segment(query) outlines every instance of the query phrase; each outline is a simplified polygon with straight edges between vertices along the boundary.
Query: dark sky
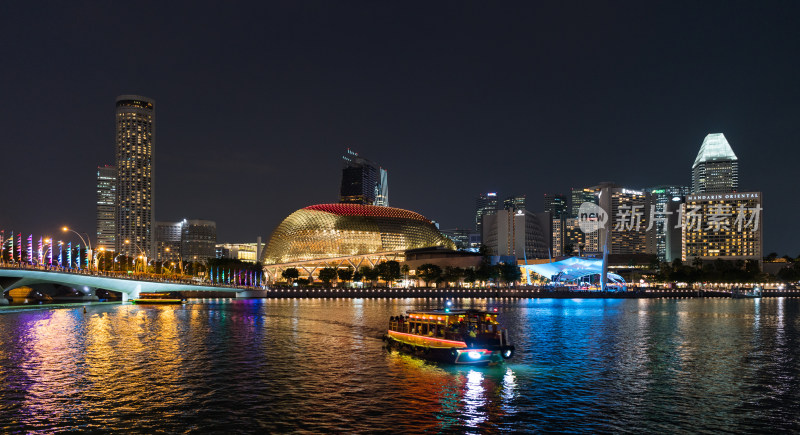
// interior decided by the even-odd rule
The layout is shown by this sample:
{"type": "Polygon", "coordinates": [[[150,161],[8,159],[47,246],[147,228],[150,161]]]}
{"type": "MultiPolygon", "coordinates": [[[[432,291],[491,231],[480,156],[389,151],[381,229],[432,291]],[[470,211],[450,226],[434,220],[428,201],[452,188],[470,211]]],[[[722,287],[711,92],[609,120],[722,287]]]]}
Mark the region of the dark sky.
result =
{"type": "Polygon", "coordinates": [[[740,190],[764,191],[765,253],[800,255],[800,235],[792,226],[800,210],[796,186],[800,139],[800,2],[601,2],[391,2],[385,1],[253,2],[4,2],[0,7],[0,158],[0,229],[51,235],[63,224],[91,233],[95,230],[95,167],[114,161],[114,100],[120,94],[139,94],[156,99],[156,219],[202,218],[216,220],[219,242],[252,241],[258,234],[266,238],[283,218],[301,206],[338,200],[342,152],[349,147],[389,169],[390,205],[417,211],[447,228],[472,226],[475,196],[483,191],[528,195],[529,210],[542,210],[542,194],[613,181],[631,187],[690,183],[691,166],[706,133],[724,132],[740,160],[740,190]]]}

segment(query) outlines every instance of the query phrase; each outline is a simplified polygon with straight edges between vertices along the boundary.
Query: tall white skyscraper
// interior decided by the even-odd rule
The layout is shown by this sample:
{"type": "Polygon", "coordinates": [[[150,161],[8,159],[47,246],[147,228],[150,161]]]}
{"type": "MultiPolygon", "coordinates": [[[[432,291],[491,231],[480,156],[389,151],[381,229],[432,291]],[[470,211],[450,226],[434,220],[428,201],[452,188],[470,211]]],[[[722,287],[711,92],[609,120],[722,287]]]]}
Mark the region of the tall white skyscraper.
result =
{"type": "Polygon", "coordinates": [[[724,135],[720,133],[706,135],[692,168],[692,180],[691,193],[717,193],[734,192],[738,190],[738,159],[724,135]]]}
{"type": "Polygon", "coordinates": [[[154,181],[155,108],[155,101],[149,98],[135,95],[122,95],[116,99],[116,165],[117,169],[116,208],[116,244],[117,252],[133,257],[143,253],[152,258],[155,256],[154,181]]]}

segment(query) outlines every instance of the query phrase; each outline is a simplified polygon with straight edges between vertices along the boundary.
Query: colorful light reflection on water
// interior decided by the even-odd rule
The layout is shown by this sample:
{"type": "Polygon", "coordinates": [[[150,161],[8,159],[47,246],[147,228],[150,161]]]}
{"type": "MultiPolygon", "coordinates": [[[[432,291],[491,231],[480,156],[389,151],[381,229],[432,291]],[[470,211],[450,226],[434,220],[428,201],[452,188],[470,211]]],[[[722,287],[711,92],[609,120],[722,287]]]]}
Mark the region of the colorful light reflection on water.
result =
{"type": "Polygon", "coordinates": [[[284,300],[207,300],[180,306],[109,306],[39,311],[3,311],[0,317],[0,428],[3,432],[77,430],[227,432],[235,431],[300,432],[510,432],[727,431],[800,430],[800,364],[797,357],[800,338],[800,302],[796,299],[734,300],[547,300],[543,299],[463,300],[461,304],[497,308],[519,351],[507,365],[481,368],[437,366],[400,353],[384,351],[380,338],[389,317],[413,308],[437,308],[440,301],[423,299],[329,300],[284,300]]]}

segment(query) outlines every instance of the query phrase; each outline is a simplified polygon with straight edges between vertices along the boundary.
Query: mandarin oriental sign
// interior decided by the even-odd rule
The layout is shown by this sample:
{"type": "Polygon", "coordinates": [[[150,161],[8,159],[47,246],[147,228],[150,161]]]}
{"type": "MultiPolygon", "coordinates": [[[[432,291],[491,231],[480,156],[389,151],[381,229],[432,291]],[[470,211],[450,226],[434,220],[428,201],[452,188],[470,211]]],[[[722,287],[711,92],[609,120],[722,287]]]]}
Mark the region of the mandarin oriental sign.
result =
{"type": "Polygon", "coordinates": [[[687,195],[687,202],[696,201],[730,200],[745,199],[760,199],[760,192],[734,192],[730,193],[713,194],[691,195],[687,195]]]}

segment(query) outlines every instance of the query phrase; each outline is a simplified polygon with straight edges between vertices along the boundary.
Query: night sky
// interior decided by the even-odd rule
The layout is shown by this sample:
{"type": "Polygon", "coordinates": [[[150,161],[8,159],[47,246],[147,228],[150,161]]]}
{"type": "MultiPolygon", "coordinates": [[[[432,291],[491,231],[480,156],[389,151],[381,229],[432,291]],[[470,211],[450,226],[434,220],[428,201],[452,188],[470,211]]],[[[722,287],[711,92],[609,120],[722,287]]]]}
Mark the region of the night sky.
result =
{"type": "Polygon", "coordinates": [[[6,2],[0,5],[0,128],[1,134],[0,230],[57,236],[60,225],[95,233],[95,174],[97,165],[114,164],[114,100],[120,94],[138,94],[156,99],[156,220],[205,219],[216,220],[219,242],[246,242],[269,234],[286,215],[306,205],[338,201],[342,153],[349,147],[389,170],[390,205],[416,211],[448,228],[473,226],[475,195],[488,191],[527,195],[529,210],[541,211],[544,192],[563,193],[609,180],[633,188],[664,184],[690,184],[691,167],[706,133],[723,132],[740,160],[740,191],[764,191],[765,253],[799,255],[797,176],[800,139],[800,2],[461,2],[202,2],[73,2],[52,3],[6,2]]]}

